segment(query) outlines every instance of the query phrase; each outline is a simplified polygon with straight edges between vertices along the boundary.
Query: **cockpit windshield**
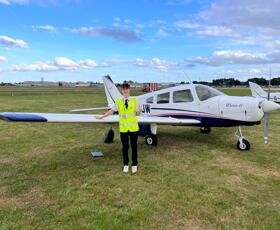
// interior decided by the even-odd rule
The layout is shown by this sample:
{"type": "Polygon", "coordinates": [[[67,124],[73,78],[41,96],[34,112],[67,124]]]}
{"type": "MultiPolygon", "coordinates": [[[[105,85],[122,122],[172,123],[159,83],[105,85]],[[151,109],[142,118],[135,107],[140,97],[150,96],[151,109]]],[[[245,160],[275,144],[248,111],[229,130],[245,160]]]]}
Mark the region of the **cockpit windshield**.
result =
{"type": "Polygon", "coordinates": [[[202,85],[198,85],[195,87],[197,95],[200,101],[204,101],[217,96],[222,95],[223,95],[223,93],[217,90],[207,86],[202,85]]]}

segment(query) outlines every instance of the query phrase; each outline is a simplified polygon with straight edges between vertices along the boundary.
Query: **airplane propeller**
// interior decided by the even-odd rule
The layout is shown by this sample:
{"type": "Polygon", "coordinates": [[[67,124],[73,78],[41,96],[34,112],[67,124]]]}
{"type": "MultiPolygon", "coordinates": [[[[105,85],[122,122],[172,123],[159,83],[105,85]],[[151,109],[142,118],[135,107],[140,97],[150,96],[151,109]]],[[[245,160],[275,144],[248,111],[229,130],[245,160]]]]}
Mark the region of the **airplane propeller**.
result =
{"type": "Polygon", "coordinates": [[[262,106],[264,113],[264,143],[267,144],[268,144],[269,130],[269,126],[270,112],[271,112],[280,108],[280,106],[274,102],[270,101],[271,87],[271,69],[270,71],[269,84],[268,95],[267,100],[266,100],[262,102],[262,106]]]}
{"type": "MultiPolygon", "coordinates": [[[[268,144],[269,128],[269,113],[264,111],[264,143],[267,144],[268,144]]],[[[269,82],[268,95],[267,100],[270,101],[271,84],[271,69],[270,71],[269,82]]]]}

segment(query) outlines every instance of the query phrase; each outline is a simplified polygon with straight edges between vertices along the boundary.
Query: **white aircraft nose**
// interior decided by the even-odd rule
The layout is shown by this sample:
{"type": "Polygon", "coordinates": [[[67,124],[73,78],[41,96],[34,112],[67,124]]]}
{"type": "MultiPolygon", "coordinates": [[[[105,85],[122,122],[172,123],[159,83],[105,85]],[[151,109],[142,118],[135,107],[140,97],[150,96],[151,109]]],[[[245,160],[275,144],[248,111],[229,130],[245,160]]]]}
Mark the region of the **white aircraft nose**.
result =
{"type": "Polygon", "coordinates": [[[262,107],[264,112],[271,112],[275,110],[280,109],[280,105],[279,105],[276,103],[271,101],[265,100],[262,102],[262,107]]]}

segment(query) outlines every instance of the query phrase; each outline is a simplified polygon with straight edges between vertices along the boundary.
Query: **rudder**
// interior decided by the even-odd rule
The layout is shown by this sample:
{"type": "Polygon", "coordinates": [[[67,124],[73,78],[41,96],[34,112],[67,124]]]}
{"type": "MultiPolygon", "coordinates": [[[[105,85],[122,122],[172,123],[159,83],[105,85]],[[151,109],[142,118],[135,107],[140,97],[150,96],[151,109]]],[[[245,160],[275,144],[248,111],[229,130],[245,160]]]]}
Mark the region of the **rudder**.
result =
{"type": "Polygon", "coordinates": [[[104,87],[107,99],[108,105],[110,108],[113,104],[114,106],[114,102],[117,98],[121,97],[121,95],[118,89],[115,85],[110,76],[108,75],[106,76],[104,76],[103,79],[104,87]]]}

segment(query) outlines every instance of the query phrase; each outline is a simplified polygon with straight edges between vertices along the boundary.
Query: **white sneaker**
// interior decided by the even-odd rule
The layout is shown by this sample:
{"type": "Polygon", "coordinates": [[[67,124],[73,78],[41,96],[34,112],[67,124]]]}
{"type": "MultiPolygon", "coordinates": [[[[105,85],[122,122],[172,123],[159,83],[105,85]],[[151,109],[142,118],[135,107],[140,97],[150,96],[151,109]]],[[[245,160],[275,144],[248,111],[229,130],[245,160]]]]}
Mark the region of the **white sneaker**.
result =
{"type": "Polygon", "coordinates": [[[130,172],[129,171],[129,166],[127,165],[126,164],[123,168],[123,172],[126,173],[130,172]]]}
{"type": "Polygon", "coordinates": [[[137,166],[132,166],[132,173],[136,173],[137,171],[137,166]]]}

